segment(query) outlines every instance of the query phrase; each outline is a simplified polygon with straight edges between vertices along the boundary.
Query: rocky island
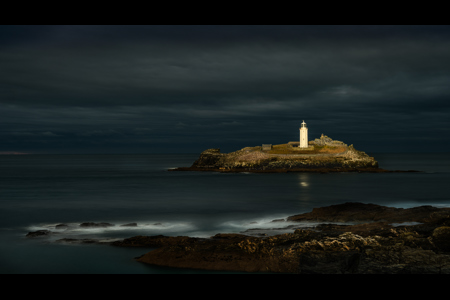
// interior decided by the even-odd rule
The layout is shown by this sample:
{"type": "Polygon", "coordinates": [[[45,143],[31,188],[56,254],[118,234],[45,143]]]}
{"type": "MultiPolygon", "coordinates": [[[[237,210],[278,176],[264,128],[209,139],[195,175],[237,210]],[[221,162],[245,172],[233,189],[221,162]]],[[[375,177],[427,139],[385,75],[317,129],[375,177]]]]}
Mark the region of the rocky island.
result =
{"type": "Polygon", "coordinates": [[[221,153],[219,149],[208,149],[202,152],[197,160],[193,163],[191,167],[182,167],[169,170],[172,171],[204,171],[227,172],[268,172],[272,173],[283,172],[391,172],[378,167],[378,162],[364,152],[355,149],[353,145],[348,145],[340,141],[334,140],[327,136],[322,134],[321,137],[309,142],[307,146],[303,147],[299,147],[299,142],[290,142],[285,144],[275,145],[266,145],[251,147],[246,147],[240,150],[229,153],[221,153]]]}

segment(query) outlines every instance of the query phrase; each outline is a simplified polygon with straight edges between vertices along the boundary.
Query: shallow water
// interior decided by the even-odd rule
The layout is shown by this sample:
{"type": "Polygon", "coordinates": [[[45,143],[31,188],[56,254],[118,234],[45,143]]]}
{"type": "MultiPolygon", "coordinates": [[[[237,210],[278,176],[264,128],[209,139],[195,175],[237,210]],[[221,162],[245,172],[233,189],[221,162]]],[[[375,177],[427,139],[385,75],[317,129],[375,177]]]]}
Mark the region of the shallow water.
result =
{"type": "Polygon", "coordinates": [[[189,166],[199,155],[185,154],[163,155],[0,155],[0,236],[2,240],[0,247],[0,273],[84,273],[150,273],[155,274],[205,272],[201,271],[154,267],[137,263],[132,259],[150,250],[121,248],[104,245],[82,245],[62,244],[54,241],[61,238],[94,238],[117,239],[140,235],[182,235],[207,237],[219,233],[240,232],[252,228],[265,228],[282,227],[289,224],[271,223],[272,220],[310,211],[312,208],[347,202],[360,202],[407,208],[421,205],[450,206],[450,198],[447,187],[450,177],[450,154],[374,154],[382,168],[407,170],[412,169],[424,171],[419,173],[334,173],[326,174],[304,173],[270,174],[231,174],[196,172],[167,172],[169,168],[189,166]],[[30,239],[25,237],[26,232],[47,229],[60,233],[51,236],[30,239]],[[108,228],[80,229],[78,225],[84,222],[107,222],[116,225],[108,228]],[[65,230],[55,230],[54,226],[63,223],[70,226],[65,230]],[[124,227],[120,225],[136,222],[138,227],[124,227]]]}

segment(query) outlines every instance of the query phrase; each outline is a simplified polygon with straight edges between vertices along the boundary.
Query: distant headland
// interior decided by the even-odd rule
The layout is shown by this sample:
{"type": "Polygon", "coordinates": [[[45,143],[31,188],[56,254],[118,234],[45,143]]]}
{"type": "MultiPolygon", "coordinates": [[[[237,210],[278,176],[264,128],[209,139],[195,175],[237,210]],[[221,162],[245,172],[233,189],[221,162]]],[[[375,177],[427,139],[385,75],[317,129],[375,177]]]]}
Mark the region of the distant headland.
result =
{"type": "Polygon", "coordinates": [[[27,155],[31,153],[25,153],[13,151],[0,151],[0,155],[27,155]]]}
{"type": "Polygon", "coordinates": [[[304,120],[300,128],[300,140],[277,145],[268,144],[252,147],[246,147],[240,150],[229,153],[221,153],[219,149],[208,149],[202,152],[197,160],[193,163],[191,167],[182,167],[169,170],[172,171],[203,171],[226,172],[243,172],[274,173],[297,172],[319,172],[323,173],[336,172],[416,172],[412,170],[406,171],[390,171],[379,168],[376,160],[362,151],[356,150],[353,145],[348,145],[340,141],[334,140],[327,136],[322,134],[321,137],[314,140],[308,141],[308,129],[304,120]]]}

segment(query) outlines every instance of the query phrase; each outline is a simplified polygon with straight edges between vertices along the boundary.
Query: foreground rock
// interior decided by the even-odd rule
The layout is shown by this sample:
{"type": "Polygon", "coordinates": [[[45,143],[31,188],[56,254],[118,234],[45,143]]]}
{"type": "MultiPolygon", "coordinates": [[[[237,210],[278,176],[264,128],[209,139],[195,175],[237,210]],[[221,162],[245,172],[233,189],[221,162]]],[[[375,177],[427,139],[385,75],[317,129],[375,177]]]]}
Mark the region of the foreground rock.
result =
{"type": "Polygon", "coordinates": [[[425,222],[429,221],[430,217],[434,215],[444,214],[444,215],[448,214],[450,210],[446,208],[438,208],[430,206],[423,206],[406,209],[401,208],[389,207],[373,204],[368,204],[348,202],[343,204],[329,206],[327,207],[314,208],[311,212],[292,216],[287,218],[290,221],[315,221],[338,222],[378,222],[382,221],[389,222],[425,222]]]}
{"type": "Polygon", "coordinates": [[[36,231],[27,233],[26,237],[38,237],[52,235],[50,234],[54,233],[48,230],[38,230],[36,231]]]}
{"type": "Polygon", "coordinates": [[[378,274],[419,273],[450,273],[450,210],[445,208],[437,208],[426,206],[408,209],[401,209],[357,203],[347,203],[314,210],[310,213],[295,216],[296,220],[346,221],[353,220],[361,223],[350,225],[322,224],[308,230],[298,229],[293,232],[269,237],[257,237],[240,234],[219,234],[207,239],[184,237],[168,237],[160,236],[150,237],[140,236],[112,243],[116,246],[151,247],[156,248],[137,259],[139,262],[181,268],[254,272],[309,273],[341,274],[345,273],[378,274]],[[411,226],[399,226],[393,222],[411,222],[422,222],[411,226]]]}
{"type": "Polygon", "coordinates": [[[301,172],[318,172],[322,173],[335,172],[393,172],[378,168],[378,162],[364,152],[356,150],[352,145],[348,146],[342,142],[334,141],[325,135],[320,138],[310,142],[310,148],[307,150],[296,147],[292,143],[275,145],[268,150],[260,146],[254,147],[247,147],[237,151],[229,153],[221,153],[219,149],[208,149],[202,152],[197,160],[193,163],[191,167],[182,167],[169,170],[171,171],[204,171],[227,172],[256,172],[260,173],[264,172],[268,173],[301,172]]]}
{"type": "Polygon", "coordinates": [[[90,222],[80,223],[80,227],[91,228],[105,228],[115,226],[114,224],[106,223],[102,222],[100,223],[90,222]]]}

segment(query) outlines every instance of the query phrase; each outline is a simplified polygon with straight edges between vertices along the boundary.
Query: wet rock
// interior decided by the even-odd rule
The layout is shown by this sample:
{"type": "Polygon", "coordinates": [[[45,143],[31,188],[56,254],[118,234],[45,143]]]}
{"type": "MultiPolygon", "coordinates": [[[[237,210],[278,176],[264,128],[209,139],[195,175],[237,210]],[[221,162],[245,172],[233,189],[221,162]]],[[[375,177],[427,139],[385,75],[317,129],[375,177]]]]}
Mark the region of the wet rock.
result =
{"type": "Polygon", "coordinates": [[[442,209],[430,206],[423,206],[406,209],[400,208],[389,207],[373,204],[368,204],[353,202],[347,202],[347,203],[318,208],[314,208],[311,212],[292,216],[288,218],[288,221],[317,221],[340,222],[369,222],[373,221],[398,222],[421,222],[425,219],[430,217],[435,212],[444,210],[448,213],[450,213],[450,208],[442,209]]]}
{"type": "Polygon", "coordinates": [[[78,244],[91,244],[98,243],[99,241],[95,239],[78,239],[68,238],[64,238],[62,239],[56,240],[56,242],[61,243],[78,244]]]}
{"type": "Polygon", "coordinates": [[[59,224],[55,226],[55,229],[61,230],[63,229],[67,229],[69,226],[66,224],[59,224]]]}
{"type": "Polygon", "coordinates": [[[74,244],[97,244],[110,245],[115,242],[119,240],[117,239],[103,239],[83,238],[79,239],[75,238],[64,238],[56,240],[57,243],[74,244]]]}
{"type": "Polygon", "coordinates": [[[90,222],[80,223],[80,227],[95,228],[103,228],[115,226],[114,224],[106,223],[98,223],[90,222]]]}
{"type": "Polygon", "coordinates": [[[137,227],[138,226],[137,223],[127,223],[129,224],[124,224],[120,226],[127,227],[137,227]]]}
{"type": "Polygon", "coordinates": [[[36,237],[47,236],[51,234],[52,234],[52,232],[48,230],[38,230],[36,231],[27,233],[26,237],[36,237]]]}
{"type": "Polygon", "coordinates": [[[271,222],[285,222],[285,219],[274,219],[276,220],[272,220],[271,222]]]}
{"type": "Polygon", "coordinates": [[[171,237],[160,235],[155,236],[137,236],[125,239],[120,241],[116,241],[111,244],[114,246],[137,247],[158,247],[178,245],[187,245],[203,240],[199,238],[194,238],[183,236],[175,237],[171,237]]]}

